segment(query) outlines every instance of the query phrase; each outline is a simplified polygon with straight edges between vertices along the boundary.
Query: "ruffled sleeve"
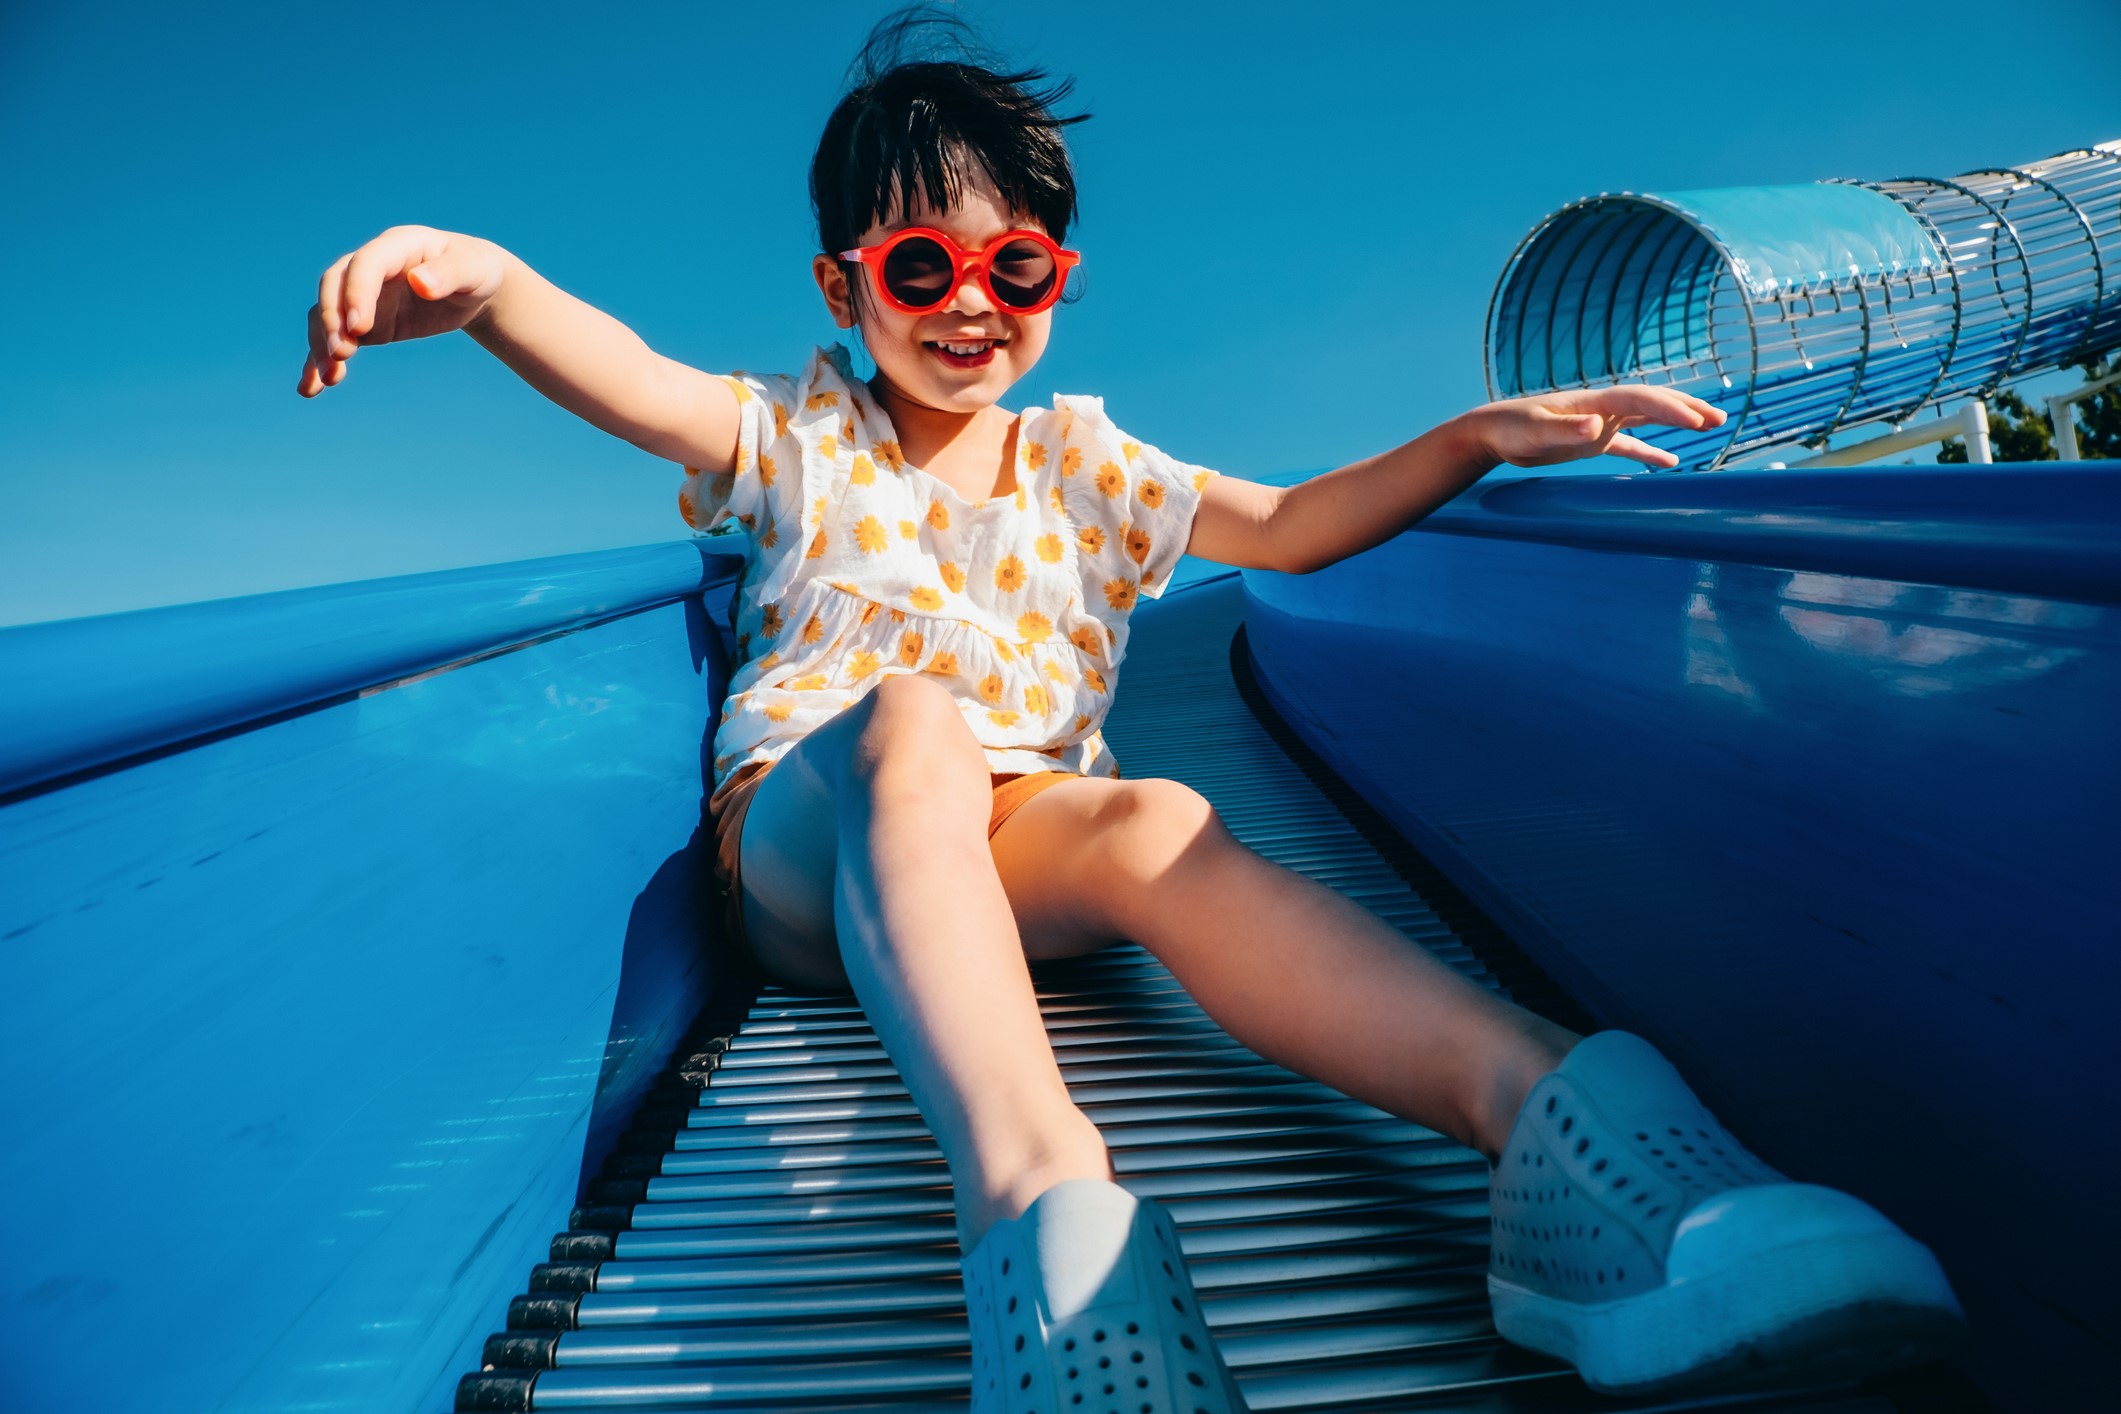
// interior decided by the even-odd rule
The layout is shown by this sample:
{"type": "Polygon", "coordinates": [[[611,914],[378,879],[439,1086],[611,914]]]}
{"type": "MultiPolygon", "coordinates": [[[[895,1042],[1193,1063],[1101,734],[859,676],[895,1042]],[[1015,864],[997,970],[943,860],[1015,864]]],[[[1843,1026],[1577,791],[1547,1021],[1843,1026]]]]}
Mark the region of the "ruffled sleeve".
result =
{"type": "Polygon", "coordinates": [[[786,435],[789,418],[796,404],[797,384],[787,377],[734,374],[722,378],[739,400],[739,435],[732,470],[714,475],[687,466],[679,495],[679,510],[688,525],[698,534],[746,533],[761,554],[782,548],[799,526],[802,497],[800,461],[784,466],[785,448],[777,459],[776,444],[786,435]]]}
{"type": "Polygon", "coordinates": [[[1127,556],[1140,566],[1140,594],[1150,598],[1160,598],[1188,545],[1202,492],[1214,471],[1173,459],[1154,447],[1127,442],[1122,448],[1138,448],[1128,461],[1127,522],[1120,533],[1127,556]]]}
{"type": "Polygon", "coordinates": [[[1112,608],[1123,610],[1136,596],[1160,598],[1188,545],[1202,492],[1215,471],[1174,459],[1157,448],[1128,438],[1109,421],[1098,398],[1069,398],[1061,403],[1073,416],[1064,505],[1079,525],[1079,543],[1101,573],[1119,572],[1119,577],[1100,581],[1102,595],[1112,608]]]}

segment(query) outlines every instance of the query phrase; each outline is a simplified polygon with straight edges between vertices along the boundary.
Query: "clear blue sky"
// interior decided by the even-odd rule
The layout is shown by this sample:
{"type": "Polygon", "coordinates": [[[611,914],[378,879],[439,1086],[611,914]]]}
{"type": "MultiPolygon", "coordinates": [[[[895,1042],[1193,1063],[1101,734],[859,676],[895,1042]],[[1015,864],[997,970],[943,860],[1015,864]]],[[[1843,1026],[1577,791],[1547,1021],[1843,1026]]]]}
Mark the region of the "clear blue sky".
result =
{"type": "MultiPolygon", "coordinates": [[[[0,340],[0,624],[674,538],[677,470],[570,419],[462,336],[362,353],[345,384],[310,404],[293,395],[317,273],[334,257],[397,221],[464,230],[495,239],[674,356],[710,368],[789,369],[832,330],[808,277],[807,161],[848,59],[884,3],[367,7],[105,4],[0,5],[0,254],[12,278],[0,340]]],[[[974,4],[966,9],[1012,55],[1074,75],[1094,121],[1075,130],[1089,294],[1059,313],[1053,349],[1011,405],[1065,391],[1101,394],[1120,424],[1182,458],[1248,476],[1334,465],[1386,448],[1483,397],[1479,350],[1486,298],[1512,246],[1547,211],[1587,192],[1961,171],[2121,136],[2121,7],[2108,0],[2036,0],[2008,19],[1990,5],[1480,5],[1177,6],[1073,0],[1064,5],[974,4]],[[1160,274],[1174,249],[1230,291],[1203,308],[1180,304],[1160,274]]]]}

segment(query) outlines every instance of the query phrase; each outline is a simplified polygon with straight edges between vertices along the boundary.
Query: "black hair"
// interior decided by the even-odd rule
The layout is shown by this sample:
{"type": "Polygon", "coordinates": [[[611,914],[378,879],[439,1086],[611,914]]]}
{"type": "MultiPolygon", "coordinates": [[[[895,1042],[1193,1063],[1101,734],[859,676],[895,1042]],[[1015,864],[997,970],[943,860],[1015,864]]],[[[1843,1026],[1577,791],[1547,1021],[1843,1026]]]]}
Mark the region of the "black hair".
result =
{"type": "Polygon", "coordinates": [[[910,216],[916,194],[945,209],[958,200],[970,161],[982,168],[1012,211],[1034,219],[1059,243],[1077,214],[1076,180],[1060,130],[1091,115],[1056,116],[1054,110],[1073,91],[1072,79],[1053,80],[1038,68],[1011,71],[980,44],[964,21],[932,5],[915,5],[890,14],[873,29],[848,73],[848,90],[828,119],[811,167],[811,195],[821,250],[834,255],[853,246],[872,223],[910,216]]]}

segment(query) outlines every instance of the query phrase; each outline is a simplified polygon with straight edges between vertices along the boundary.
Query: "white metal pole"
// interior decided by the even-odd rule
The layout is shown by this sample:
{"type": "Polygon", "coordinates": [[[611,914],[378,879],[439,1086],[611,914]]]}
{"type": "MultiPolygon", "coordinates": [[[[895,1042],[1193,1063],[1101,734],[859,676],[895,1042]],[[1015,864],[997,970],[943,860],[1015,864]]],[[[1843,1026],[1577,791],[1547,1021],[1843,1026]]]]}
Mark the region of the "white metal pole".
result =
{"type": "Polygon", "coordinates": [[[1989,465],[1993,462],[1987,411],[1984,400],[1972,399],[1961,410],[1963,433],[1967,448],[1969,464],[1989,465]]]}
{"type": "Polygon", "coordinates": [[[2058,459],[2066,462],[2077,461],[2080,455],[2071,408],[2076,396],[2068,392],[2049,396],[2046,400],[2058,459]]]}

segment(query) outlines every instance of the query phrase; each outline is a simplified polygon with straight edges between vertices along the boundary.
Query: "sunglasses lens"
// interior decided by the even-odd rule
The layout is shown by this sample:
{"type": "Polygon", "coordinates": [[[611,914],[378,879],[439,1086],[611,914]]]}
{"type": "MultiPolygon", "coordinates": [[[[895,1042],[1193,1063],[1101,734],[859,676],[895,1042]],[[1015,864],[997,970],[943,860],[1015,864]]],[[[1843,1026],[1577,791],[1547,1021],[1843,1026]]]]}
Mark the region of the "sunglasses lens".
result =
{"type": "Polygon", "coordinates": [[[888,293],[906,305],[923,308],[940,304],[949,297],[955,271],[949,255],[936,241],[924,236],[917,236],[900,242],[890,250],[883,263],[883,283],[888,293]]]}
{"type": "Polygon", "coordinates": [[[1057,264],[1052,254],[1045,246],[1027,239],[1012,240],[996,254],[989,272],[989,280],[999,303],[1010,308],[1025,309],[1042,303],[1053,289],[1058,275],[1057,264]]]}

